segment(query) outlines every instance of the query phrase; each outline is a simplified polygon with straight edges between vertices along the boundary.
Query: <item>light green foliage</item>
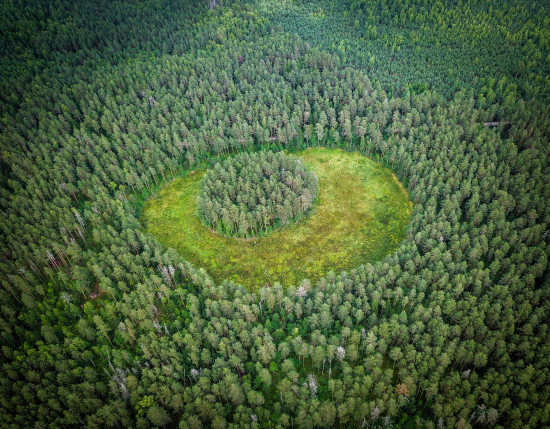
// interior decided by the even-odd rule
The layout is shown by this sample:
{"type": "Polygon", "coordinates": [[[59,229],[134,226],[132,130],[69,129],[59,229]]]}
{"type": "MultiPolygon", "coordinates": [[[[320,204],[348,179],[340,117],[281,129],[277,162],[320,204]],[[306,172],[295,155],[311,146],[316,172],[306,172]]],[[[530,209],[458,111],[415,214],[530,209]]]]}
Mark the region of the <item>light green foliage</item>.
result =
{"type": "Polygon", "coordinates": [[[319,195],[312,215],[298,224],[288,226],[265,237],[245,240],[224,237],[207,229],[196,215],[196,200],[204,170],[194,171],[169,183],[145,204],[142,217],[147,231],[153,234],[164,246],[176,248],[184,258],[205,269],[218,281],[225,279],[233,280],[255,290],[267,283],[279,282],[285,286],[296,284],[305,277],[315,280],[330,270],[338,271],[352,268],[363,263],[376,261],[393,251],[404,238],[411,207],[407,193],[388,169],[358,153],[349,153],[333,149],[315,148],[297,154],[315,173],[319,180],[319,195]]]}

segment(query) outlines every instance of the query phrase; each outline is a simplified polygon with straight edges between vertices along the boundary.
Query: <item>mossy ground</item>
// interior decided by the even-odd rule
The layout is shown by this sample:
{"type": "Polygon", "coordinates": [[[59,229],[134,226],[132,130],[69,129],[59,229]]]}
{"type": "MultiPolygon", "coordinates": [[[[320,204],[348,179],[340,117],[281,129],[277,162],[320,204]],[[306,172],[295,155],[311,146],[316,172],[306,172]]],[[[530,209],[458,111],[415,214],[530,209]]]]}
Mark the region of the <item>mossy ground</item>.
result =
{"type": "Polygon", "coordinates": [[[268,283],[280,282],[284,287],[296,284],[304,277],[314,281],[331,270],[337,272],[355,267],[363,263],[377,261],[395,250],[404,237],[412,206],[406,191],[390,171],[374,161],[358,153],[350,153],[335,149],[315,148],[296,153],[317,175],[319,180],[319,194],[311,215],[296,224],[274,231],[270,235],[246,241],[222,236],[207,229],[197,217],[196,202],[204,170],[190,171],[168,183],[145,203],[142,214],[142,221],[146,230],[157,238],[164,246],[174,248],[185,258],[199,267],[204,267],[216,281],[232,280],[254,290],[268,283]]]}

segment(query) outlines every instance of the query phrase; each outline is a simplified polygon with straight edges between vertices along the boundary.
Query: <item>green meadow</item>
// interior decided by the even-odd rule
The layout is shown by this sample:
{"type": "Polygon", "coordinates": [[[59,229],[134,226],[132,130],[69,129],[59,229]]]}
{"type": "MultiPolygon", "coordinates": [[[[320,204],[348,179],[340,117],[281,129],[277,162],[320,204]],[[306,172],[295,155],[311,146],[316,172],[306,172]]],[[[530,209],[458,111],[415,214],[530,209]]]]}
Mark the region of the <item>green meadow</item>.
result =
{"type": "Polygon", "coordinates": [[[201,179],[206,170],[192,170],[169,182],[145,202],[141,216],[145,230],[153,235],[166,247],[173,247],[185,258],[199,267],[204,267],[217,283],[228,278],[253,290],[276,281],[287,287],[308,278],[313,282],[331,270],[336,272],[353,268],[364,263],[377,261],[395,250],[404,238],[412,206],[407,192],[390,170],[357,152],[351,153],[335,149],[311,148],[295,154],[317,174],[319,181],[319,194],[311,214],[297,223],[275,231],[267,236],[246,240],[222,236],[206,228],[197,217],[196,204],[201,179]]]}

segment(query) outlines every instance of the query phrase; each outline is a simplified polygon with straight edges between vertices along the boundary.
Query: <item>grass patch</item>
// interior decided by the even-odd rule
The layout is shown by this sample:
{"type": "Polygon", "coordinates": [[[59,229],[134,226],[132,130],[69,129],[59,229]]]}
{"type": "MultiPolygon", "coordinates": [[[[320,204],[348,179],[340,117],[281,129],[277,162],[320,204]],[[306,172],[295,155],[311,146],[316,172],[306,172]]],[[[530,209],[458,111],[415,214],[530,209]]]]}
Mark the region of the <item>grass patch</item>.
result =
{"type": "Polygon", "coordinates": [[[375,262],[395,250],[404,237],[412,206],[406,191],[391,172],[374,161],[357,153],[350,153],[334,149],[316,148],[295,153],[319,178],[318,198],[310,216],[297,223],[273,232],[268,236],[246,241],[222,236],[207,229],[196,215],[196,201],[200,188],[200,181],[206,170],[194,170],[168,183],[145,203],[141,217],[146,231],[154,235],[164,246],[176,249],[183,257],[199,267],[203,267],[218,283],[225,279],[232,280],[254,291],[268,283],[280,282],[284,287],[296,284],[304,277],[314,281],[328,272],[350,269],[366,262],[375,262]]]}

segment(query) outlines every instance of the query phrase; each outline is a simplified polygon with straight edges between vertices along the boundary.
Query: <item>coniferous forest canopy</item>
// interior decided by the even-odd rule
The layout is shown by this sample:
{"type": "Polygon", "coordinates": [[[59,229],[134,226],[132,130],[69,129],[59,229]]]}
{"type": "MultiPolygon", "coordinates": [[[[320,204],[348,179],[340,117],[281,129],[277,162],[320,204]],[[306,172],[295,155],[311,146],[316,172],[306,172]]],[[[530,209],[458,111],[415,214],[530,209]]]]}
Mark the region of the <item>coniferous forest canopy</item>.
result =
{"type": "MultiPolygon", "coordinates": [[[[550,2],[487,0],[234,0],[114,0],[6,0],[0,4],[0,185],[1,256],[0,261],[0,426],[5,427],[103,427],[260,428],[373,427],[415,428],[550,427],[550,30],[550,2]],[[326,229],[345,241],[326,241],[303,264],[315,264],[317,255],[338,255],[347,240],[400,241],[344,270],[338,263],[316,276],[285,284],[250,275],[242,284],[213,277],[203,265],[162,242],[143,221],[145,210],[197,172],[221,180],[204,185],[237,215],[196,233],[196,243],[216,233],[233,245],[260,246],[284,233],[289,242],[307,225],[317,225],[324,208],[344,226],[326,229]],[[351,152],[361,181],[346,172],[317,181],[306,154],[323,147],[316,169],[351,152]],[[346,201],[365,194],[370,210],[353,215],[329,189],[346,191],[346,201]],[[402,184],[413,207],[399,213],[387,188],[402,184]],[[217,170],[244,161],[249,181],[217,170]],[[281,214],[283,222],[257,216],[263,210],[281,214]],[[404,237],[397,226],[408,219],[404,237]]],[[[253,252],[275,273],[285,273],[284,251],[277,247],[272,256],[253,252]]],[[[199,219],[202,198],[190,193],[181,210],[199,219]]]]}

